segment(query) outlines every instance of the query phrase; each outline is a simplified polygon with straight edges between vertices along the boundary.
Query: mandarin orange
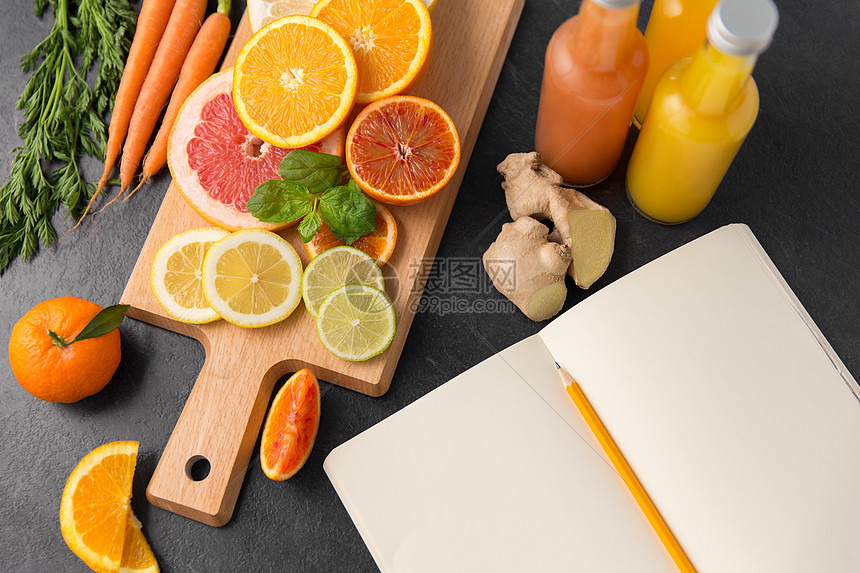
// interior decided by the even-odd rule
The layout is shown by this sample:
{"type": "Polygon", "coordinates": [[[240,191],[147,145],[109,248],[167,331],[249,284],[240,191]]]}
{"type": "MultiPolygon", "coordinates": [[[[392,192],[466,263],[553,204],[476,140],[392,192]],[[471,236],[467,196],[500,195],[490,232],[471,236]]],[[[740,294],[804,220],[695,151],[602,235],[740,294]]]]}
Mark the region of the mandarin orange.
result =
{"type": "Polygon", "coordinates": [[[10,338],[8,350],[11,367],[16,378],[23,388],[37,398],[52,402],[75,402],[98,392],[110,381],[119,364],[121,356],[120,336],[119,331],[115,329],[101,336],[71,343],[80,332],[103,309],[99,305],[76,297],[66,296],[45,301],[32,308],[15,324],[10,338]]]}

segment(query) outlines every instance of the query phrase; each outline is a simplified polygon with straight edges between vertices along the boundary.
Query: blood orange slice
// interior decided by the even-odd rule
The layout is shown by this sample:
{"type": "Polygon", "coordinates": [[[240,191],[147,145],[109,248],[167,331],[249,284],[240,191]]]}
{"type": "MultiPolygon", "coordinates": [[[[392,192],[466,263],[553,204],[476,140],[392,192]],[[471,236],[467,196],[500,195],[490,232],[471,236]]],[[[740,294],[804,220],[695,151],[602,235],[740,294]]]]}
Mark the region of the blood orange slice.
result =
{"type": "Polygon", "coordinates": [[[269,478],[279,481],[285,480],[294,475],[306,462],[311,452],[318,431],[321,413],[319,384],[314,374],[309,369],[302,369],[289,378],[277,394],[267,416],[262,435],[260,456],[262,469],[269,478]]]}
{"type": "MultiPolygon", "coordinates": [[[[252,228],[276,230],[286,227],[291,223],[263,223],[247,212],[246,204],[257,186],[267,180],[280,179],[278,168],[282,159],[291,149],[280,148],[264,142],[249,132],[239,118],[231,97],[233,73],[231,69],[212,76],[202,84],[187,98],[176,119],[168,144],[168,165],[177,187],[190,206],[209,222],[229,230],[252,228]]],[[[326,138],[305,148],[339,156],[343,156],[343,130],[337,130],[326,138]]]]}
{"type": "Polygon", "coordinates": [[[442,108],[428,100],[411,96],[394,96],[371,103],[359,114],[349,130],[346,145],[346,160],[349,171],[356,183],[371,197],[390,204],[410,204],[426,200],[444,187],[456,171],[460,157],[460,145],[457,130],[452,120],[442,108]]]}
{"type": "MultiPolygon", "coordinates": [[[[373,258],[379,266],[389,260],[395,248],[397,236],[397,228],[395,220],[390,211],[381,203],[374,201],[376,208],[376,215],[377,227],[375,231],[361,237],[350,245],[351,246],[364,252],[373,258]]],[[[310,242],[303,244],[309,260],[313,260],[319,254],[331,248],[344,245],[332,232],[324,222],[320,229],[310,242]]]]}

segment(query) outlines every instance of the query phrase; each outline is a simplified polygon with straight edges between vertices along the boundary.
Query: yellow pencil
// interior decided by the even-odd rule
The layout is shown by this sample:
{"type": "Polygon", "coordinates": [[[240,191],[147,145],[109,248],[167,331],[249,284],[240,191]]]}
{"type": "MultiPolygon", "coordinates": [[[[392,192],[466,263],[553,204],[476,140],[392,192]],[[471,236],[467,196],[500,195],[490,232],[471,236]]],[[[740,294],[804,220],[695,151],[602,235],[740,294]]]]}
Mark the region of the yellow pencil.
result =
{"type": "Polygon", "coordinates": [[[578,410],[593,433],[631,493],[679,569],[684,573],[695,573],[695,569],[635,475],[575,380],[563,369],[556,363],[563,384],[578,410]]]}

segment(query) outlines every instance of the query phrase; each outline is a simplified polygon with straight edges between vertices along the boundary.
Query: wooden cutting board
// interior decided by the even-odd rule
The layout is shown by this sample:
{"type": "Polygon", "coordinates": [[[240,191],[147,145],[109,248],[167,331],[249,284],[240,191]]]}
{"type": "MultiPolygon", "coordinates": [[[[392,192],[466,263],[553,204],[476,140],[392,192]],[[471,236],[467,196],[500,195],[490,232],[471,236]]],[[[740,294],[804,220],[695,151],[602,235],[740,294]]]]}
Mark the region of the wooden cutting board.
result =
{"type": "MultiPolygon", "coordinates": [[[[152,259],[161,245],[174,235],[185,230],[209,225],[187,205],[173,185],[169,188],[120,301],[131,306],[128,316],[198,339],[207,351],[204,365],[147,488],[147,498],[154,505],[213,526],[229,522],[276,380],[306,366],[322,380],[372,396],[380,396],[388,390],[429,271],[460,185],[525,0],[440,0],[433,13],[434,49],[426,76],[413,94],[436,101],[451,115],[458,129],[462,145],[460,167],[446,188],[429,200],[416,206],[390,208],[398,225],[398,244],[385,272],[397,319],[396,336],[387,351],[364,363],[348,363],[329,354],[318,340],[313,319],[301,306],[285,321],[265,328],[245,329],[220,321],[204,325],[187,325],[169,318],[154,299],[149,282],[152,259]],[[203,479],[193,480],[191,467],[204,458],[209,464],[209,474],[203,479]]],[[[232,66],[240,48],[252,33],[246,11],[224,61],[226,67],[232,66]]],[[[296,247],[305,265],[308,261],[294,228],[281,233],[296,247]]]]}

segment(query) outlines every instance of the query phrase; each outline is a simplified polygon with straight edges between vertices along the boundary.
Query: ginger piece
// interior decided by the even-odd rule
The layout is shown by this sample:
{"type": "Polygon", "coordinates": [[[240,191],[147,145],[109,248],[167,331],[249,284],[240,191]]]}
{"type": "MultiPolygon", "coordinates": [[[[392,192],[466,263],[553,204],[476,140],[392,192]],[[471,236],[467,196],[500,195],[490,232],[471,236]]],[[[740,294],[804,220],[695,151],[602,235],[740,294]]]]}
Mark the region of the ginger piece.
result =
{"type": "Polygon", "coordinates": [[[541,219],[551,219],[556,228],[550,238],[557,238],[571,249],[572,260],[568,272],[577,286],[586,290],[605,272],[613,255],[616,221],[608,210],[575,189],[564,187],[562,177],[541,162],[538,152],[511,154],[496,169],[506,178],[502,185],[511,217],[516,220],[525,216],[541,219]]]}
{"type": "Polygon", "coordinates": [[[483,264],[495,287],[516,305],[530,320],[541,321],[550,318],[560,311],[568,293],[564,281],[571,259],[570,250],[566,245],[550,242],[547,237],[549,228],[530,217],[521,217],[514,222],[504,224],[495,242],[490,245],[483,257],[483,264]]]}

